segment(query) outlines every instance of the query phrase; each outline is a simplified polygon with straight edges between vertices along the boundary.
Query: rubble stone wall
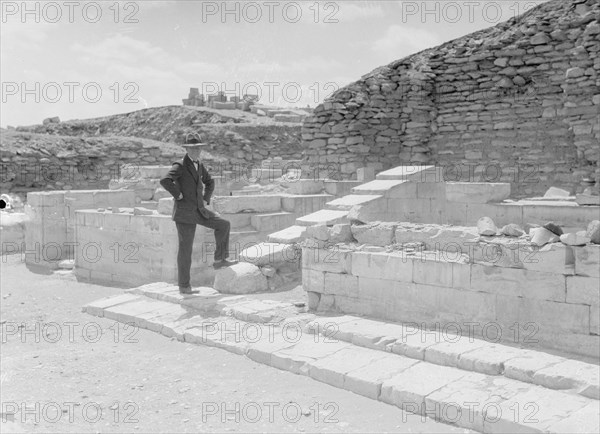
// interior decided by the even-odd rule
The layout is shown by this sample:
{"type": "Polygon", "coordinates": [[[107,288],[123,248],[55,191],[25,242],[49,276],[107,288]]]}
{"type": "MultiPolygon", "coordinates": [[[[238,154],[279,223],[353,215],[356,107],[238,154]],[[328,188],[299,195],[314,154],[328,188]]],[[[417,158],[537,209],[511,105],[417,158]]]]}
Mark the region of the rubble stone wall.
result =
{"type": "MultiPolygon", "coordinates": [[[[1,151],[0,184],[2,191],[21,192],[50,190],[95,189],[108,188],[111,180],[118,180],[121,175],[121,166],[128,165],[135,167],[151,165],[168,165],[182,158],[185,150],[177,144],[183,142],[183,137],[176,136],[178,143],[167,143],[144,138],[116,136],[75,136],[8,131],[2,133],[3,146],[1,151]]],[[[195,128],[204,132],[212,145],[205,160],[217,170],[234,170],[238,168],[260,167],[263,160],[276,157],[292,160],[299,160],[303,157],[300,145],[300,125],[282,125],[226,124],[214,125],[204,124],[195,128]]]]}
{"type": "Polygon", "coordinates": [[[511,182],[514,197],[543,193],[551,184],[576,192],[583,177],[600,178],[600,124],[598,114],[600,107],[600,23],[600,3],[594,0],[551,0],[520,16],[492,28],[480,31],[378,68],[342,89],[316,108],[313,115],[305,120],[302,131],[303,144],[309,161],[340,164],[344,176],[351,177],[358,167],[369,166],[379,170],[408,163],[427,163],[445,167],[447,181],[511,182]]]}

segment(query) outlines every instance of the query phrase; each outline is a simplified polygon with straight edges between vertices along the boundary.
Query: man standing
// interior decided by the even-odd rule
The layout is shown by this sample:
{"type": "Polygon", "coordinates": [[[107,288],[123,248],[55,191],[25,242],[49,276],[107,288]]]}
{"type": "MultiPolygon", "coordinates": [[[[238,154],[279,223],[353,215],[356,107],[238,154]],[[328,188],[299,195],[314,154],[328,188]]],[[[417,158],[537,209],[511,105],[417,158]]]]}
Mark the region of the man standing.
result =
{"type": "Polygon", "coordinates": [[[227,260],[229,248],[230,222],[221,218],[215,213],[205,207],[204,202],[209,206],[214,187],[214,181],[199,159],[202,148],[209,144],[203,142],[202,136],[196,136],[183,145],[187,153],[181,162],[173,163],[172,168],[164,178],[160,180],[161,185],[175,198],[172,217],[176,224],[179,242],[177,259],[178,267],[178,282],[180,294],[193,294],[190,282],[190,273],[194,238],[197,224],[213,229],[216,245],[214,256],[215,261],[213,265],[215,269],[236,264],[227,260]]]}

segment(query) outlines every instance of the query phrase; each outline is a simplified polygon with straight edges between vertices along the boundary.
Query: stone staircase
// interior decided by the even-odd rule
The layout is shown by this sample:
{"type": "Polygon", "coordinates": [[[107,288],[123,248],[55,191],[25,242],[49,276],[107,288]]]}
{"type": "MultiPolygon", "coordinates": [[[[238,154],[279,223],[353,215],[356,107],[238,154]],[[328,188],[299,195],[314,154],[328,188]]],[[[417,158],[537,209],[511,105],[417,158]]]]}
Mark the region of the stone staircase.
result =
{"type": "Polygon", "coordinates": [[[582,361],[450,333],[420,329],[412,325],[378,321],[347,315],[335,317],[317,316],[289,303],[253,299],[249,296],[226,296],[208,288],[199,288],[199,295],[181,296],[176,287],[165,283],[154,283],[130,290],[125,294],[102,299],[87,305],[82,310],[92,315],[135,325],[187,343],[218,347],[267,365],[311,378],[439,421],[485,433],[516,432],[596,432],[600,431],[598,366],[582,361]]]}

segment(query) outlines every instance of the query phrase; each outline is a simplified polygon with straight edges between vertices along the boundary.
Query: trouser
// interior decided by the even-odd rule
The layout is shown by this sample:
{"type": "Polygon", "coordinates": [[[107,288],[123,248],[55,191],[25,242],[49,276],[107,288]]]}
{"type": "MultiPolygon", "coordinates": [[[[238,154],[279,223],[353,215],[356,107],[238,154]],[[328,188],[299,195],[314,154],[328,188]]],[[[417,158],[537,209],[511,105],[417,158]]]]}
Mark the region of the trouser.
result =
{"type": "MultiPolygon", "coordinates": [[[[177,256],[178,270],[178,283],[179,287],[190,287],[190,272],[192,260],[192,254],[194,239],[196,228],[196,224],[192,224],[176,222],[178,237],[178,252],[177,256]]],[[[199,218],[197,224],[214,230],[215,244],[216,243],[214,257],[215,261],[223,260],[228,257],[229,248],[230,222],[219,217],[205,218],[198,213],[199,218]]]]}

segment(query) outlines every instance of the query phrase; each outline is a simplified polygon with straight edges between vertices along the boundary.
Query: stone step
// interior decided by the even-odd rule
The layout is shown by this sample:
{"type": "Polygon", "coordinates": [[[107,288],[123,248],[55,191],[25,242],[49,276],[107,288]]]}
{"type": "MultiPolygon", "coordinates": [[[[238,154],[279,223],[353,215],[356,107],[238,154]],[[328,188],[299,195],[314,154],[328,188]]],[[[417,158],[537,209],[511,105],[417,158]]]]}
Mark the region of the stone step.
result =
{"type": "Polygon", "coordinates": [[[313,213],[296,219],[296,225],[306,226],[310,226],[318,224],[324,224],[328,226],[341,223],[346,223],[346,217],[349,211],[339,210],[326,210],[324,209],[313,213]]]}
{"type": "Polygon", "coordinates": [[[287,192],[291,194],[300,195],[308,195],[321,194],[324,189],[324,180],[304,179],[296,179],[294,180],[290,179],[289,181],[282,183],[282,187],[287,188],[287,192]]]}
{"type": "Polygon", "coordinates": [[[350,180],[346,181],[326,180],[324,183],[326,193],[327,193],[336,197],[341,197],[347,195],[351,193],[352,188],[356,187],[364,183],[363,181],[352,181],[350,180]]]}
{"type": "Polygon", "coordinates": [[[324,208],[326,203],[334,198],[330,195],[326,194],[316,194],[314,195],[283,195],[281,198],[281,206],[284,211],[293,213],[301,216],[318,211],[324,208]]]}
{"type": "Polygon", "coordinates": [[[281,199],[280,195],[243,195],[241,196],[219,196],[213,198],[213,205],[216,211],[223,214],[232,214],[244,212],[255,213],[277,212],[281,210],[281,199]]]}
{"type": "Polygon", "coordinates": [[[455,367],[443,366],[392,352],[385,352],[322,336],[302,333],[310,316],[300,315],[270,322],[266,321],[271,312],[289,308],[283,303],[271,310],[264,301],[241,303],[239,298],[220,310],[231,316],[208,317],[194,312],[194,308],[130,294],[125,294],[91,303],[83,308],[88,313],[122,322],[132,323],[184,342],[218,347],[269,366],[310,377],[318,381],[393,405],[412,413],[419,414],[460,427],[486,433],[509,432],[597,432],[600,428],[600,418],[595,400],[563,391],[550,389],[511,378],[466,371],[455,367]],[[256,322],[251,322],[235,319],[237,315],[256,322]]]}
{"type": "Polygon", "coordinates": [[[444,182],[443,173],[443,168],[434,166],[400,166],[381,172],[376,175],[376,180],[394,180],[409,181],[415,183],[422,183],[429,182],[427,183],[444,182]]]}
{"type": "Polygon", "coordinates": [[[258,231],[274,231],[293,225],[296,217],[294,214],[287,212],[278,212],[280,213],[261,214],[253,215],[251,218],[251,225],[258,231]]]}
{"type": "Polygon", "coordinates": [[[231,224],[231,228],[234,229],[246,227],[252,227],[252,217],[260,214],[256,213],[226,213],[221,215],[222,218],[229,221],[231,224]]]}
{"type": "Polygon", "coordinates": [[[417,195],[417,184],[406,180],[381,180],[377,179],[375,180],[351,189],[353,194],[369,195],[379,195],[388,198],[399,198],[414,199],[417,195]]]}
{"type": "Polygon", "coordinates": [[[303,241],[307,226],[302,226],[294,225],[274,233],[268,235],[267,240],[268,242],[288,244],[292,244],[297,243],[303,241]]]}
{"type": "Polygon", "coordinates": [[[244,249],[239,256],[240,262],[247,262],[255,265],[259,267],[270,265],[277,269],[287,265],[297,268],[300,261],[300,250],[292,244],[282,244],[278,243],[262,242],[244,249]]]}
{"type": "Polygon", "coordinates": [[[406,324],[390,323],[349,315],[339,317],[324,317],[308,323],[305,328],[306,333],[317,333],[333,340],[338,340],[367,348],[393,353],[439,365],[490,375],[502,375],[509,378],[557,390],[564,390],[596,400],[600,399],[599,370],[597,365],[537,351],[514,347],[469,336],[462,336],[441,331],[419,329],[415,323],[406,324]]]}
{"type": "Polygon", "coordinates": [[[382,195],[374,195],[360,194],[356,195],[352,194],[334,200],[326,203],[327,209],[336,210],[350,210],[353,206],[365,204],[371,201],[382,198],[382,195]]]}

